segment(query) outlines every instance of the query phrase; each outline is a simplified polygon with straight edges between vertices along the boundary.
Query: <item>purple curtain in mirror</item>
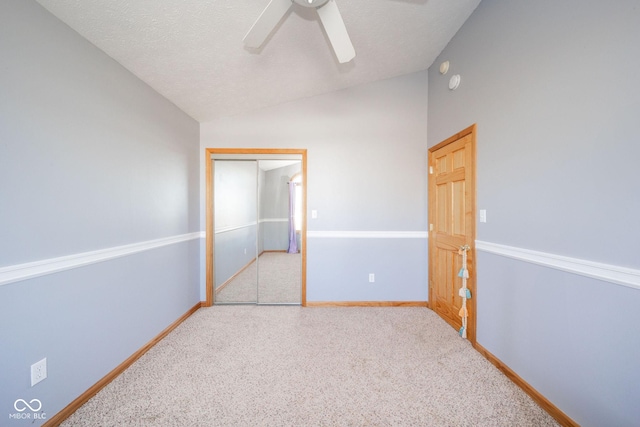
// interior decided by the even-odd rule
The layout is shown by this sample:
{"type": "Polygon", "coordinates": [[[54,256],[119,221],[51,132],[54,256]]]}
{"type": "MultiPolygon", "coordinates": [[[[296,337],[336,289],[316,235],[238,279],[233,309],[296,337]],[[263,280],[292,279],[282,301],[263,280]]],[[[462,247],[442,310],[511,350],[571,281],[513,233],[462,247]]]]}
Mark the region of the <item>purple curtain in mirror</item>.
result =
{"type": "Polygon", "coordinates": [[[297,253],[298,250],[297,245],[296,233],[295,220],[295,208],[296,186],[295,182],[289,182],[289,242],[288,253],[297,253]]]}

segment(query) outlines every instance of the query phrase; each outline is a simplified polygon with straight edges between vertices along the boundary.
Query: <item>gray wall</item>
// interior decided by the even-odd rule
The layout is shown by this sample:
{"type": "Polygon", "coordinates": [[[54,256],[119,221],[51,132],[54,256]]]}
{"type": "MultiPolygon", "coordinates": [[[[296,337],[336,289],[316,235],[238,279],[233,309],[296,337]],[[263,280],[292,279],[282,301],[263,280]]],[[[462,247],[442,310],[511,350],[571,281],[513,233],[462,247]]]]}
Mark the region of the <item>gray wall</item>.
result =
{"type": "MultiPolygon", "coordinates": [[[[427,295],[426,238],[370,237],[364,238],[328,237],[327,232],[374,231],[404,231],[424,233],[426,228],[427,75],[426,71],[302,100],[242,115],[201,124],[201,152],[205,147],[308,148],[308,211],[317,210],[318,218],[313,220],[308,212],[307,301],[348,301],[388,300],[426,301],[427,295]],[[376,273],[376,283],[368,283],[368,273],[376,273]]],[[[201,209],[201,224],[204,224],[204,209],[201,209]]]]}
{"type": "MultiPolygon", "coordinates": [[[[33,1],[0,1],[0,243],[0,268],[163,238],[199,232],[199,125],[33,1]]],[[[189,240],[74,269],[0,286],[0,424],[7,425],[16,399],[40,399],[50,418],[164,329],[199,301],[199,240],[189,240]],[[29,366],[44,357],[48,360],[48,379],[30,388],[29,366]]]]}
{"type": "MultiPolygon", "coordinates": [[[[605,2],[571,0],[559,3],[550,0],[505,2],[484,0],[429,70],[429,146],[435,144],[475,122],[478,126],[478,208],[487,210],[488,222],[478,224],[478,241],[492,243],[636,269],[640,268],[636,238],[640,235],[639,144],[636,121],[640,112],[640,95],[638,41],[640,37],[640,6],[636,0],[605,2]],[[452,74],[460,74],[463,80],[457,91],[449,91],[446,84],[452,74]],[[452,66],[446,77],[439,74],[438,65],[448,59],[452,66]]],[[[640,417],[640,383],[638,326],[640,322],[640,290],[482,251],[478,255],[478,341],[577,422],[585,426],[637,424],[640,417]]]]}

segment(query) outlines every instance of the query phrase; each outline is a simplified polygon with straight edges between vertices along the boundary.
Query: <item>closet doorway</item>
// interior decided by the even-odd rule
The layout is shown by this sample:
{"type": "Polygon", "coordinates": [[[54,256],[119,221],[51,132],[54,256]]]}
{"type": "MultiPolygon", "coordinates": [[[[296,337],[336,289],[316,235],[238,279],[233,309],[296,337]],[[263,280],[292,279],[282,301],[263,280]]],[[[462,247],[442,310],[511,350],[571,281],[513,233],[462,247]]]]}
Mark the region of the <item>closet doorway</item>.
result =
{"type": "Polygon", "coordinates": [[[207,306],[214,304],[249,304],[306,305],[306,150],[288,149],[222,149],[208,148],[206,152],[206,205],[206,282],[207,306]]]}

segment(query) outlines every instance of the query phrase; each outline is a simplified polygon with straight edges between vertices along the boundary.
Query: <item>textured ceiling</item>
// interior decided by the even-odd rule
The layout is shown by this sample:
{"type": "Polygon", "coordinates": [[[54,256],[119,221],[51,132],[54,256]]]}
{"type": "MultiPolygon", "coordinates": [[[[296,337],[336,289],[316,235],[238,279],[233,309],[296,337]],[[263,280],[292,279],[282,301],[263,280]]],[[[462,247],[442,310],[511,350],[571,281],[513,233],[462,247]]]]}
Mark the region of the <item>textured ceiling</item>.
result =
{"type": "Polygon", "coordinates": [[[355,60],[345,64],[339,64],[314,10],[295,5],[259,50],[246,49],[241,40],[270,0],[36,0],[52,13],[198,121],[202,122],[378,80],[427,69],[481,0],[336,0],[356,51],[355,60]]]}

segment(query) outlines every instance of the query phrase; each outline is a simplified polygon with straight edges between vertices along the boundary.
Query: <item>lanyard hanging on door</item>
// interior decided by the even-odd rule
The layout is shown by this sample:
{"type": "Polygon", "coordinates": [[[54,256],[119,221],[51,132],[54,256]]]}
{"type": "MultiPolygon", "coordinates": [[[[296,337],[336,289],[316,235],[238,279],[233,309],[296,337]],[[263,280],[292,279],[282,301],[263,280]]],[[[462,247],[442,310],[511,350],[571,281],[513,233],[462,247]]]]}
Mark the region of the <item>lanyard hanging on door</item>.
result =
{"type": "Polygon", "coordinates": [[[465,245],[460,247],[458,254],[462,255],[462,266],[457,276],[462,279],[462,285],[459,291],[459,295],[462,299],[462,306],[459,312],[459,315],[462,319],[462,326],[459,331],[459,335],[463,338],[467,339],[467,321],[468,317],[467,300],[471,298],[471,293],[467,286],[467,280],[469,277],[469,273],[467,267],[467,253],[470,249],[469,245],[465,245]]]}

